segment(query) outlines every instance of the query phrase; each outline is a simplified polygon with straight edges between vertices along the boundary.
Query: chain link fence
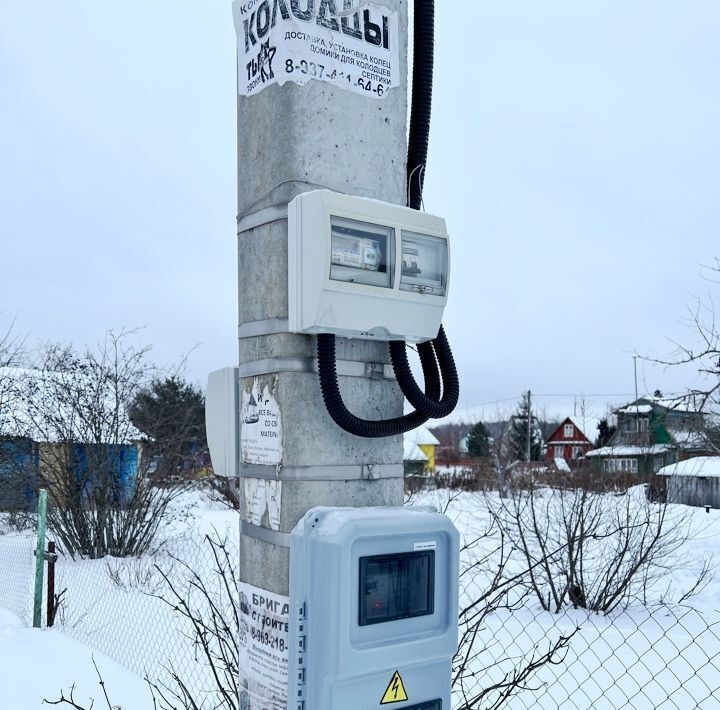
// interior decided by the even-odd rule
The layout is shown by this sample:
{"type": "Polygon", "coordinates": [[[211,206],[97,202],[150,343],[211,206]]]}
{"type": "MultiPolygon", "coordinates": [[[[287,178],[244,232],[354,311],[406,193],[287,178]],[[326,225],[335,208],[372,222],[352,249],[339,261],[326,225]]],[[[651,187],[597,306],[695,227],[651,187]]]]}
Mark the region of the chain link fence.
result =
{"type": "MultiPolygon", "coordinates": [[[[69,636],[101,652],[142,676],[163,684],[171,683],[171,675],[174,671],[197,696],[213,691],[212,671],[198,652],[193,627],[175,608],[178,601],[168,584],[174,587],[183,598],[189,596],[195,574],[212,589],[217,585],[216,562],[208,545],[202,538],[183,537],[170,539],[159,552],[139,558],[105,558],[98,560],[73,559],[60,553],[56,567],[56,594],[60,598],[54,627],[69,636]]],[[[228,540],[226,544],[236,556],[237,540],[228,540]]]]}
{"type": "Polygon", "coordinates": [[[35,544],[36,516],[34,512],[37,497],[25,477],[13,471],[4,470],[0,456],[0,605],[20,618],[24,622],[31,623],[32,614],[35,568],[34,548],[35,544]]]}
{"type": "MultiPolygon", "coordinates": [[[[466,542],[462,553],[460,651],[453,664],[453,709],[634,710],[720,710],[720,584],[709,578],[701,596],[675,603],[661,599],[638,600],[607,613],[592,613],[579,598],[556,613],[544,609],[526,588],[527,569],[515,561],[498,566],[497,550],[514,552],[496,528],[488,534],[486,499],[480,494],[437,491],[418,496],[415,503],[436,505],[453,517],[466,542]]],[[[220,571],[217,549],[207,542],[206,532],[221,543],[231,565],[238,562],[237,512],[206,509],[198,518],[191,513],[197,497],[187,511],[175,509],[173,521],[164,526],[159,549],[138,558],[73,559],[59,551],[55,572],[55,628],[162,686],[177,687],[178,678],[198,698],[218,707],[216,683],[187,608],[208,619],[210,602],[226,608],[231,630],[234,614],[226,581],[236,578],[236,568],[220,571]]],[[[31,623],[35,536],[34,497],[17,499],[18,490],[0,478],[0,565],[0,605],[31,623]]],[[[716,528],[706,526],[703,551],[717,545],[716,528]]],[[[43,625],[47,622],[43,600],[43,625]]]]}
{"type": "MultiPolygon", "coordinates": [[[[217,688],[210,665],[198,644],[197,631],[189,615],[202,616],[208,613],[210,603],[226,609],[229,619],[233,616],[232,603],[217,550],[220,545],[227,558],[236,562],[239,548],[237,514],[219,512],[220,516],[217,527],[208,526],[187,511],[177,510],[158,541],[157,549],[141,557],[86,559],[64,553],[59,543],[54,568],[54,586],[49,589],[47,568],[43,584],[42,626],[48,626],[48,594],[54,599],[53,628],[99,652],[161,687],[178,691],[178,680],[196,698],[207,701],[209,707],[217,707],[217,688]]],[[[37,502],[31,497],[27,505],[14,507],[6,504],[0,515],[0,606],[14,613],[27,625],[32,624],[37,515],[29,510],[37,502]]],[[[47,530],[48,543],[56,541],[52,529],[47,530]]],[[[9,487],[0,478],[0,494],[9,487]]]]}
{"type": "Polygon", "coordinates": [[[528,710],[536,708],[547,710],[714,710],[720,707],[720,613],[705,614],[689,607],[659,606],[607,616],[574,610],[558,614],[530,609],[509,611],[500,609],[488,616],[473,637],[473,650],[468,659],[462,654],[455,660],[453,697],[455,710],[470,708],[506,708],[510,710],[528,710]],[[526,677],[524,671],[534,668],[526,677]],[[557,650],[548,658],[551,649],[557,650]]]}
{"type": "Polygon", "coordinates": [[[529,487],[500,496],[497,491],[481,493],[438,490],[415,494],[413,504],[433,504],[453,518],[462,538],[460,593],[460,650],[453,663],[453,709],[564,710],[720,710],[720,581],[716,574],[714,557],[720,537],[720,515],[682,506],[664,506],[648,501],[640,486],[609,492],[529,487]]]}

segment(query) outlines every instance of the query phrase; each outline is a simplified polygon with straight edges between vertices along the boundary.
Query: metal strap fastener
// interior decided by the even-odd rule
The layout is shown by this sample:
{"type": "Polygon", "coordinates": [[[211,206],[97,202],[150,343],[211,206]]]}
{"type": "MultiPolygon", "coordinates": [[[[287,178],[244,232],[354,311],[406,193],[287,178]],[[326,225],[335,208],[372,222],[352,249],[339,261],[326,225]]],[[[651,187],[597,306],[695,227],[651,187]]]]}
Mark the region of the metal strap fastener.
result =
{"type": "Polygon", "coordinates": [[[240,530],[241,534],[266,543],[289,548],[290,546],[290,534],[251,524],[241,520],[240,525],[240,530]]]}
{"type": "MultiPolygon", "coordinates": [[[[283,372],[294,372],[317,373],[318,369],[317,358],[307,357],[277,357],[248,362],[241,364],[238,369],[239,378],[252,377],[283,372]]],[[[374,379],[395,379],[395,375],[391,365],[382,363],[369,363],[347,360],[336,360],[336,371],[339,376],[360,377],[374,379]]]]}
{"type": "Polygon", "coordinates": [[[246,231],[275,222],[288,219],[288,205],[284,203],[282,204],[276,204],[245,215],[239,218],[237,222],[237,234],[239,235],[246,231]]]}
{"type": "Polygon", "coordinates": [[[237,219],[237,235],[245,231],[288,218],[288,202],[276,203],[264,208],[252,211],[257,205],[270,198],[272,194],[276,189],[286,185],[303,185],[306,190],[315,189],[325,189],[343,193],[339,190],[334,189],[327,185],[306,180],[305,178],[289,178],[279,182],[272,187],[238,214],[237,219]]]}
{"type": "Polygon", "coordinates": [[[263,320],[250,322],[242,324],[238,327],[238,334],[239,338],[245,338],[286,333],[288,333],[289,322],[287,318],[272,318],[263,320]]]}
{"type": "Polygon", "coordinates": [[[338,481],[361,480],[374,480],[396,478],[402,478],[404,473],[403,464],[357,464],[301,466],[272,466],[257,464],[241,464],[239,468],[239,476],[247,478],[254,478],[270,480],[293,481],[338,481]]]}

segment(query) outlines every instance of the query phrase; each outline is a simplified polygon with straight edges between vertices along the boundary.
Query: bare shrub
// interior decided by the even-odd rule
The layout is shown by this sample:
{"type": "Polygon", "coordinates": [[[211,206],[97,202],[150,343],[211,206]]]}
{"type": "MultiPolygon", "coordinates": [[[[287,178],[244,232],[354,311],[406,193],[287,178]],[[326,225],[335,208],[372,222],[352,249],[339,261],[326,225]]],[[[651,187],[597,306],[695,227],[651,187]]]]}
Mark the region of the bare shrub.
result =
{"type": "Polygon", "coordinates": [[[157,595],[165,585],[151,558],[142,557],[133,559],[119,560],[111,560],[106,563],[107,576],[117,588],[127,592],[136,590],[148,594],[157,595]]]}
{"type": "MultiPolygon", "coordinates": [[[[161,588],[150,594],[171,607],[193,629],[187,640],[195,647],[197,661],[209,669],[211,680],[208,687],[195,692],[170,663],[170,682],[164,683],[145,677],[149,690],[148,707],[157,710],[239,710],[240,700],[238,682],[240,601],[237,586],[237,551],[231,550],[228,540],[215,535],[204,537],[214,560],[212,575],[202,577],[184,561],[171,556],[172,564],[189,574],[184,580],[175,571],[155,565],[151,579],[147,568],[134,568],[140,577],[135,579],[133,571],[120,572],[117,566],[108,565],[109,575],[120,587],[149,584],[156,586],[155,574],[160,580],[161,588]]],[[[75,685],[66,693],[62,691],[58,699],[44,702],[53,705],[67,705],[78,710],[92,710],[94,703],[82,704],[74,699],[75,685]]],[[[109,710],[115,709],[99,670],[95,664],[104,702],[109,710]]]]}
{"type": "Polygon", "coordinates": [[[152,683],[153,691],[161,701],[163,708],[200,710],[207,706],[238,710],[240,701],[238,681],[239,673],[239,634],[240,602],[237,584],[237,552],[230,549],[227,538],[222,539],[206,535],[205,539],[212,553],[214,564],[212,576],[208,579],[202,577],[185,562],[177,558],[172,559],[189,573],[189,582],[181,586],[164,570],[156,566],[166,583],[167,593],[156,596],[167,604],[189,624],[193,630],[192,642],[196,650],[196,658],[211,671],[212,687],[205,689],[202,699],[195,695],[175,669],[170,668],[173,685],[152,683]]]}
{"type": "Polygon", "coordinates": [[[148,457],[144,456],[141,437],[127,415],[128,407],[153,371],[147,357],[148,349],[132,345],[130,333],[111,334],[95,349],[88,348],[80,353],[70,346],[47,345],[41,350],[36,367],[26,373],[23,385],[24,421],[27,436],[39,444],[39,478],[49,495],[48,523],[67,554],[91,557],[140,555],[152,548],[156,535],[171,502],[181,489],[154,487],[148,474],[148,457]]]}
{"type": "Polygon", "coordinates": [[[690,534],[689,526],[677,511],[672,512],[668,504],[649,503],[643,486],[616,492],[604,492],[599,483],[568,475],[562,480],[553,480],[553,486],[541,485],[535,480],[526,481],[524,487],[512,487],[505,498],[486,498],[494,521],[503,535],[524,557],[528,572],[524,582],[544,609],[556,613],[570,605],[604,613],[628,606],[633,600],[646,601],[649,588],[677,562],[677,554],[686,543],[690,534]]]}
{"type": "Polygon", "coordinates": [[[12,322],[0,335],[0,436],[8,434],[15,431],[14,406],[20,395],[19,378],[20,370],[25,358],[23,340],[13,332],[12,322]]]}
{"type": "Polygon", "coordinates": [[[228,477],[214,474],[203,481],[209,489],[209,495],[210,499],[227,507],[234,510],[239,510],[240,504],[240,500],[238,492],[237,483],[234,484],[235,479],[228,477]]]}
{"type": "Polygon", "coordinates": [[[508,657],[503,649],[500,653],[489,639],[487,624],[490,617],[501,611],[511,612],[519,610],[526,602],[531,593],[524,581],[529,571],[522,565],[514,565],[513,555],[515,551],[507,538],[494,526],[465,544],[461,551],[461,568],[460,577],[461,599],[465,600],[459,615],[460,637],[458,652],[453,661],[452,683],[455,699],[462,700],[455,710],[469,710],[481,707],[485,710],[496,710],[502,707],[516,694],[528,688],[536,672],[545,665],[561,663],[577,628],[567,635],[559,635],[543,644],[535,645],[530,652],[521,657],[508,657]],[[487,541],[493,541],[494,545],[488,552],[487,541]],[[510,571],[514,566],[516,573],[510,571]]]}

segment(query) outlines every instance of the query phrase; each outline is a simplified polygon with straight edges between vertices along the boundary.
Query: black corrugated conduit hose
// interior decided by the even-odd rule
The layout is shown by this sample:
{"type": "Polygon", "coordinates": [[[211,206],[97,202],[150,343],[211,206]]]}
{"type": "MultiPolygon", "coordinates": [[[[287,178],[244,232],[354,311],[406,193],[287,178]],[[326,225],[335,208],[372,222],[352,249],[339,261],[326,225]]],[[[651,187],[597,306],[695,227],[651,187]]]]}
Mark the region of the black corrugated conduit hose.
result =
{"type": "MultiPolygon", "coordinates": [[[[321,390],[327,410],[337,425],[346,431],[357,436],[368,438],[374,438],[392,436],[403,433],[419,426],[429,418],[416,410],[403,416],[385,420],[368,420],[353,415],[344,404],[339,388],[336,370],[335,339],[334,334],[319,334],[317,337],[318,367],[321,390]]],[[[434,354],[429,352],[420,356],[426,385],[426,395],[437,399],[440,394],[440,381],[434,354]]]]}
{"type": "MultiPolygon", "coordinates": [[[[410,369],[404,341],[391,341],[389,345],[391,360],[401,391],[414,408],[413,412],[403,416],[385,420],[367,420],[355,416],[345,406],[339,388],[336,370],[335,337],[332,333],[317,335],[318,368],[322,395],[328,412],[337,425],[346,431],[357,436],[369,438],[385,437],[401,434],[418,427],[429,419],[447,416],[456,406],[459,395],[459,380],[448,340],[441,324],[438,335],[434,340],[417,345],[425,382],[424,393],[417,384],[410,369]]],[[[434,58],[434,0],[415,0],[414,27],[413,78],[407,169],[407,205],[414,209],[421,209],[425,166],[427,158],[432,101],[434,58]]]]}

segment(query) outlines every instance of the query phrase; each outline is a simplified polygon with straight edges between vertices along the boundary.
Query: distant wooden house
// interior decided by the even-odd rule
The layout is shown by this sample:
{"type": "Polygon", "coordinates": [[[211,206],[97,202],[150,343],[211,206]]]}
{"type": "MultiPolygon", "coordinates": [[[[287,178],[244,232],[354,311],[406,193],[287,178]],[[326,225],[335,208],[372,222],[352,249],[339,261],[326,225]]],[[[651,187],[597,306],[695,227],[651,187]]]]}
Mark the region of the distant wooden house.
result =
{"type": "Polygon", "coordinates": [[[57,502],[61,494],[79,494],[83,502],[96,492],[111,497],[116,504],[127,503],[134,495],[142,451],[140,434],[130,421],[125,408],[114,400],[112,391],[91,380],[88,384],[82,382],[83,373],[27,369],[10,372],[23,386],[23,394],[13,405],[12,431],[0,438],[0,486],[4,483],[7,489],[12,477],[16,487],[22,483],[23,498],[31,504],[38,487],[45,486],[53,492],[52,500],[57,502]],[[76,402],[71,396],[78,393],[95,395],[76,402]]]}
{"type": "Polygon", "coordinates": [[[424,452],[420,448],[417,444],[406,440],[404,443],[404,449],[403,460],[404,474],[406,477],[415,476],[423,476],[428,459],[424,452]]]}
{"type": "Polygon", "coordinates": [[[665,482],[668,502],[700,507],[708,506],[715,509],[720,509],[720,456],[707,456],[690,458],[680,462],[663,467],[658,470],[657,475],[664,478],[665,482]]]}
{"type": "Polygon", "coordinates": [[[654,397],[643,397],[616,410],[617,429],[604,447],[590,451],[586,455],[599,471],[610,473],[628,473],[648,476],[659,471],[662,467],[699,456],[709,456],[719,453],[707,435],[704,414],[689,407],[681,400],[670,400],[654,397]]]}
{"type": "Polygon", "coordinates": [[[548,462],[554,462],[557,458],[566,461],[574,461],[583,457],[593,448],[593,443],[586,435],[576,420],[570,417],[566,417],[552,432],[546,440],[546,458],[548,462]]]}
{"type": "Polygon", "coordinates": [[[409,432],[404,435],[404,442],[411,444],[416,445],[426,458],[424,465],[424,471],[427,473],[433,473],[436,465],[435,456],[436,447],[440,444],[439,440],[425,427],[421,426],[409,432]]]}
{"type": "Polygon", "coordinates": [[[7,511],[29,510],[34,507],[36,500],[38,459],[39,453],[37,445],[29,438],[6,436],[0,436],[0,510],[7,511]]]}

